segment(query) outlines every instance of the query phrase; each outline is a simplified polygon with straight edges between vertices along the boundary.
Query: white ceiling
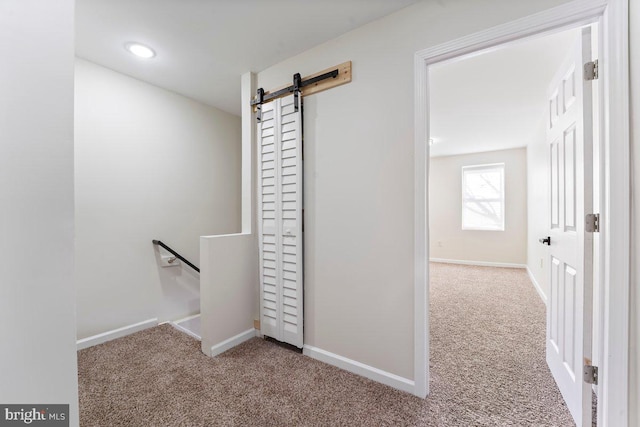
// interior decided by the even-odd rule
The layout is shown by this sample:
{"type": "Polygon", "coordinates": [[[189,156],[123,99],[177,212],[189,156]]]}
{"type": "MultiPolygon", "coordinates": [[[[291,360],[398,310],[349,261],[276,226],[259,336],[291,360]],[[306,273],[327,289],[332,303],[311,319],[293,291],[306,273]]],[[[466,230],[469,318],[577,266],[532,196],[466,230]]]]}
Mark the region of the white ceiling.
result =
{"type": "Polygon", "coordinates": [[[433,67],[430,73],[431,135],[435,142],[431,149],[431,156],[452,155],[512,148],[525,146],[543,118],[546,105],[546,92],[551,81],[562,62],[577,40],[580,30],[573,30],[511,45],[488,53],[433,67]]]}
{"type": "Polygon", "coordinates": [[[77,56],[235,114],[240,114],[240,74],[249,71],[258,72],[294,55],[420,0],[145,0],[76,0],[76,52],[77,56]],[[134,40],[152,47],[158,54],[155,58],[148,60],[137,59],[124,50],[124,43],[134,40]]]}

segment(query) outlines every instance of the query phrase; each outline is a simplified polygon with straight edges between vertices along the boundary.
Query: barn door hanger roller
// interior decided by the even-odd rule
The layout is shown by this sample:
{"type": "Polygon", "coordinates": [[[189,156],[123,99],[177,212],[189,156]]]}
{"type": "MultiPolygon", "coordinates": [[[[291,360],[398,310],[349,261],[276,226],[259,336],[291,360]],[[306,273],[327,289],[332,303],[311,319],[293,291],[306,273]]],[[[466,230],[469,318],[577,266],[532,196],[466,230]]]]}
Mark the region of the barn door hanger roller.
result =
{"type": "Polygon", "coordinates": [[[299,103],[299,94],[303,88],[327,79],[334,79],[338,77],[339,73],[339,68],[314,77],[303,80],[299,72],[293,75],[293,83],[292,85],[274,92],[265,94],[264,88],[258,88],[256,97],[250,101],[251,106],[257,106],[257,120],[261,121],[261,105],[265,103],[292,93],[294,94],[294,102],[295,110],[298,111],[299,103]]]}

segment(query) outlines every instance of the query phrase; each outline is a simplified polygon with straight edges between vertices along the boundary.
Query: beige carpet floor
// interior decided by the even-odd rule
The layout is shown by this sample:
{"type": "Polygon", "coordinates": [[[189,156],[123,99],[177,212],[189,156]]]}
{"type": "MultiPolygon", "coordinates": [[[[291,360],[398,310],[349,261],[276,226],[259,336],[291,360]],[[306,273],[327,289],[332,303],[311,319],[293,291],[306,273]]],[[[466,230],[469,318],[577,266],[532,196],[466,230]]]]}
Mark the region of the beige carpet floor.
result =
{"type": "Polygon", "coordinates": [[[253,339],[215,358],[201,354],[199,342],[166,324],[79,352],[80,416],[82,426],[474,426],[571,426],[573,422],[547,367],[544,352],[545,326],[544,306],[523,270],[432,264],[431,269],[431,394],[424,400],[327,365],[260,339],[253,339]]]}

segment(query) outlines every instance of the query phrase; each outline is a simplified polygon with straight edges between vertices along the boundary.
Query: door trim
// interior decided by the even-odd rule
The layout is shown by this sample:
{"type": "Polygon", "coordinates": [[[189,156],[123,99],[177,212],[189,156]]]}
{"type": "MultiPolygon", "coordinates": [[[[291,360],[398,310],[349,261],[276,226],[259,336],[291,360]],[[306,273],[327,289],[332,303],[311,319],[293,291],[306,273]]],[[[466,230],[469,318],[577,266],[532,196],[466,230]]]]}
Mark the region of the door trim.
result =
{"type": "Polygon", "coordinates": [[[604,99],[603,141],[605,158],[602,174],[604,192],[601,196],[603,224],[601,256],[604,268],[605,297],[603,302],[604,321],[602,381],[598,386],[599,405],[598,420],[600,426],[627,426],[629,410],[628,394],[629,352],[630,230],[630,179],[628,17],[628,0],[574,0],[563,5],[417,52],[414,58],[414,152],[414,207],[414,365],[415,395],[424,398],[429,392],[429,317],[428,180],[429,93],[428,66],[482,51],[529,37],[547,34],[599,21],[604,41],[602,51],[604,99]]]}

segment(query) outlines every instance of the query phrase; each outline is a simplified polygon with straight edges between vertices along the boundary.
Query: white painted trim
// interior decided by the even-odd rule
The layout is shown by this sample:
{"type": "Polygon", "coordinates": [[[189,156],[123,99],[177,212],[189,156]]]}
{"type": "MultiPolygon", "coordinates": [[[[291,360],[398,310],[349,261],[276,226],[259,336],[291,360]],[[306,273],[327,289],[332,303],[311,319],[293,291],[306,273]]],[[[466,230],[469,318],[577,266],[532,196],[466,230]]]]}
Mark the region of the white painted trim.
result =
{"type": "Polygon", "coordinates": [[[201,238],[213,239],[216,238],[224,238],[231,237],[246,236],[251,235],[251,233],[241,232],[239,233],[223,234],[209,235],[205,236],[201,236],[201,238]]]}
{"type": "Polygon", "coordinates": [[[430,262],[465,265],[478,266],[494,267],[505,268],[513,268],[524,269],[528,267],[524,264],[508,263],[488,262],[482,261],[462,260],[458,260],[437,258],[430,258],[430,262]]]}
{"type": "Polygon", "coordinates": [[[181,323],[201,316],[200,312],[199,314],[192,315],[178,320],[166,322],[167,323],[168,323],[175,328],[184,333],[200,341],[201,341],[201,336],[200,336],[194,332],[183,326],[179,324],[181,323]]]}
{"type": "Polygon", "coordinates": [[[437,63],[488,50],[507,43],[599,21],[604,34],[602,79],[605,87],[605,101],[604,139],[606,168],[602,177],[605,181],[605,196],[602,215],[603,221],[605,295],[604,308],[605,324],[603,365],[599,396],[598,426],[607,427],[623,427],[628,425],[629,403],[629,303],[630,279],[630,174],[629,102],[628,0],[574,0],[554,8],[415,53],[414,121],[415,125],[414,156],[415,183],[414,190],[414,225],[415,229],[414,252],[414,346],[415,395],[423,397],[428,393],[428,351],[429,347],[428,326],[428,246],[427,215],[429,108],[428,66],[437,63]]]}
{"type": "MultiPolygon", "coordinates": [[[[201,316],[200,312],[196,314],[192,315],[186,317],[171,321],[168,323],[179,323],[193,319],[201,316]]],[[[165,323],[164,321],[163,323],[165,323]]]]}
{"type": "Polygon", "coordinates": [[[169,324],[173,327],[182,332],[198,340],[199,341],[201,341],[201,337],[195,333],[188,329],[182,326],[177,323],[172,321],[173,322],[166,322],[169,324]]]}
{"type": "Polygon", "coordinates": [[[537,292],[541,298],[545,305],[547,305],[547,298],[542,289],[540,285],[534,276],[532,272],[528,266],[525,266],[526,270],[528,274],[530,280],[534,286],[537,292]]]}
{"type": "Polygon", "coordinates": [[[77,341],[77,350],[81,350],[119,338],[147,329],[154,327],[158,325],[158,318],[153,318],[145,321],[123,327],[85,338],[81,339],[77,341]]]}
{"type": "Polygon", "coordinates": [[[605,169],[603,175],[604,182],[603,224],[602,238],[604,242],[604,285],[605,298],[603,303],[604,317],[604,345],[598,406],[599,411],[598,426],[610,427],[627,426],[629,421],[629,339],[630,251],[630,177],[629,54],[628,0],[610,0],[602,20],[604,41],[603,78],[605,97],[608,101],[605,105],[604,133],[605,169]]]}
{"type": "MultiPolygon", "coordinates": [[[[470,54],[479,54],[485,50],[517,41],[529,37],[553,33],[565,29],[573,28],[579,25],[595,22],[603,13],[607,5],[608,0],[574,0],[559,6],[479,32],[419,51],[415,55],[420,61],[420,65],[440,63],[453,59],[457,59],[470,54]]],[[[420,125],[427,120],[423,118],[420,125]]]]}
{"type": "Polygon", "coordinates": [[[210,356],[214,357],[256,336],[256,331],[253,327],[235,336],[216,344],[211,347],[210,356]]]}
{"type": "Polygon", "coordinates": [[[255,139],[256,129],[253,111],[253,107],[248,102],[254,95],[256,87],[256,74],[252,72],[247,72],[241,75],[241,85],[242,115],[241,113],[242,157],[241,173],[242,175],[241,208],[242,230],[242,234],[251,234],[254,227],[255,216],[253,207],[254,199],[254,190],[255,186],[253,174],[255,164],[253,148],[253,142],[255,139]]]}
{"type": "Polygon", "coordinates": [[[359,362],[327,351],[322,349],[305,344],[303,347],[303,353],[304,355],[320,361],[367,378],[409,393],[414,393],[415,387],[414,381],[402,377],[359,362]]]}
{"type": "Polygon", "coordinates": [[[416,53],[414,60],[414,126],[414,232],[414,378],[415,386],[414,395],[424,399],[429,393],[429,378],[430,374],[429,361],[429,291],[429,269],[428,265],[429,255],[428,214],[429,210],[428,187],[429,165],[429,101],[428,72],[425,61],[425,57],[416,53]]]}

